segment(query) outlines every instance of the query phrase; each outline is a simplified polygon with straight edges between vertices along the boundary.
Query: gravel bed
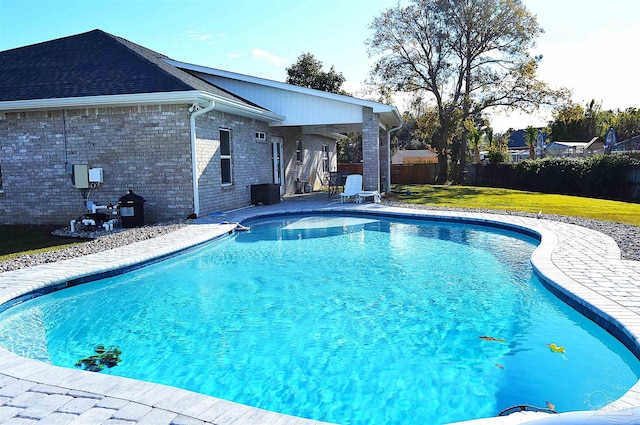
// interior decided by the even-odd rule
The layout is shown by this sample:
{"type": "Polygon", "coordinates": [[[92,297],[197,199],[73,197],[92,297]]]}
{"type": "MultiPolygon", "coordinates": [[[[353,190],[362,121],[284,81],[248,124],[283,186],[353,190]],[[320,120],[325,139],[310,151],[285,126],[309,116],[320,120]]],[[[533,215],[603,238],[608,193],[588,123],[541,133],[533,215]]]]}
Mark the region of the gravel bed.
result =
{"type": "Polygon", "coordinates": [[[88,242],[54,251],[21,256],[10,260],[0,261],[0,272],[15,270],[36,265],[50,263],[71,258],[87,255],[127,245],[139,241],[154,238],[174,231],[187,225],[189,221],[173,221],[127,229],[117,228],[110,232],[100,230],[92,232],[86,231],[80,231],[72,234],[69,227],[60,229],[52,233],[58,236],[65,236],[77,238],[92,239],[88,242]]]}
{"type": "MultiPolygon", "coordinates": [[[[190,221],[174,221],[145,226],[139,228],[125,229],[116,229],[112,232],[106,233],[102,231],[90,232],[78,232],[72,235],[69,228],[59,230],[53,233],[60,236],[71,236],[91,239],[91,241],[79,245],[50,252],[28,255],[5,261],[0,261],[0,272],[15,270],[23,268],[91,254],[130,244],[138,241],[152,238],[166,234],[187,225],[190,221]]],[[[622,259],[640,261],[640,227],[604,221],[558,215],[543,215],[544,218],[581,226],[599,231],[612,237],[618,244],[622,252],[622,259]]],[[[420,209],[479,212],[483,213],[535,217],[534,214],[511,211],[504,211],[469,209],[448,208],[406,204],[388,201],[384,201],[386,205],[420,209]]]]}

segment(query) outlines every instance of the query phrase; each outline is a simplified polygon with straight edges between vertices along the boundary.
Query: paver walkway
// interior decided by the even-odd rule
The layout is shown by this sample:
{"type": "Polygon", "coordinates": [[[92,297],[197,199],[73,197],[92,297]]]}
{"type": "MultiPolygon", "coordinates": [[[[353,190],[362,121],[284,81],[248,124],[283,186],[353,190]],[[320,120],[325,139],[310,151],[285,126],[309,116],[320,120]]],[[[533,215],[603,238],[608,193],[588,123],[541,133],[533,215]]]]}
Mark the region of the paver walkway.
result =
{"type": "MultiPolygon", "coordinates": [[[[630,345],[637,355],[640,351],[640,262],[621,261],[619,248],[610,237],[591,230],[550,220],[499,215],[407,209],[376,204],[341,204],[318,194],[287,199],[280,204],[242,209],[219,216],[209,216],[195,220],[193,224],[167,235],[98,254],[0,274],[0,305],[48,288],[100,273],[104,273],[167,255],[227,234],[235,228],[234,223],[256,216],[286,212],[342,210],[430,217],[459,217],[478,222],[494,222],[532,230],[541,235],[541,243],[532,256],[533,266],[544,279],[600,321],[605,318],[609,327],[630,345]]],[[[319,422],[270,412],[171,387],[102,374],[63,368],[20,357],[0,348],[0,424],[176,424],[215,424],[219,425],[240,424],[322,424],[319,422]]],[[[611,408],[640,406],[640,385],[636,384],[621,398],[611,404],[611,408]]],[[[512,415],[511,420],[493,418],[485,421],[473,421],[474,424],[496,424],[519,423],[529,417],[512,415]]]]}

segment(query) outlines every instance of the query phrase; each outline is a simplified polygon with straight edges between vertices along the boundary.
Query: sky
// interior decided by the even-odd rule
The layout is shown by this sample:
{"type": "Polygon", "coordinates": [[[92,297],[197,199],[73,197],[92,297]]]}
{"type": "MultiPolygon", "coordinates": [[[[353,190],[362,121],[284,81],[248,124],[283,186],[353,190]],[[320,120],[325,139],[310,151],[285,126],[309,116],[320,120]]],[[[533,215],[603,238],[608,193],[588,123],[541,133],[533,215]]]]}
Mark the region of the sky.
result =
{"type": "MultiPolygon", "coordinates": [[[[0,51],[16,48],[97,29],[125,38],[177,60],[278,81],[286,80],[286,68],[294,64],[301,53],[310,52],[328,68],[332,66],[347,79],[342,88],[353,93],[360,91],[375,61],[368,56],[365,42],[372,34],[369,25],[383,10],[396,5],[396,0],[80,0],[0,0],[0,51]]],[[[640,35],[640,0],[523,0],[545,31],[532,53],[543,55],[538,76],[553,87],[567,87],[573,91],[573,101],[583,105],[593,99],[607,109],[640,107],[640,85],[637,81],[640,69],[637,46],[640,35]]],[[[496,113],[492,115],[492,124],[496,132],[546,124],[550,117],[549,110],[532,115],[496,113]]],[[[404,100],[398,96],[395,104],[401,112],[405,109],[404,100]]]]}

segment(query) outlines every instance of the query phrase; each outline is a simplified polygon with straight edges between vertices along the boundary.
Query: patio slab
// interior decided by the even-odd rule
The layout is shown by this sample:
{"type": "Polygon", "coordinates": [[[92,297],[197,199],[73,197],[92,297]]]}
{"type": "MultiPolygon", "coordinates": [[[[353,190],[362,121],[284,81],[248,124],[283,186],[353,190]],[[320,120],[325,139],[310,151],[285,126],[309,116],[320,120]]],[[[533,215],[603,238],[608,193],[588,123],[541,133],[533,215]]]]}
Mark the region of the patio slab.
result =
{"type": "MultiPolygon", "coordinates": [[[[404,208],[373,203],[353,204],[340,203],[338,197],[328,198],[325,193],[291,197],[278,204],[240,209],[220,215],[201,217],[188,226],[166,235],[97,254],[0,274],[0,305],[24,296],[35,290],[41,291],[96,274],[113,273],[141,262],[150,262],[228,234],[236,227],[235,223],[256,217],[287,213],[339,211],[455,220],[459,218],[478,223],[495,224],[520,229],[528,229],[540,235],[542,241],[532,256],[532,264],[537,273],[561,298],[606,328],[629,346],[636,356],[640,356],[640,263],[621,260],[619,248],[613,239],[601,233],[581,227],[549,220],[506,215],[404,208]]],[[[218,425],[243,424],[322,424],[322,422],[274,413],[179,389],[119,377],[57,367],[23,358],[0,348],[0,422],[26,423],[35,420],[54,423],[86,423],[95,424],[134,423],[214,424],[218,425]]],[[[541,416],[521,414],[502,418],[482,419],[468,422],[475,425],[488,425],[525,423],[541,416]]],[[[640,384],[636,384],[622,397],[606,407],[610,409],[640,406],[640,384]]]]}

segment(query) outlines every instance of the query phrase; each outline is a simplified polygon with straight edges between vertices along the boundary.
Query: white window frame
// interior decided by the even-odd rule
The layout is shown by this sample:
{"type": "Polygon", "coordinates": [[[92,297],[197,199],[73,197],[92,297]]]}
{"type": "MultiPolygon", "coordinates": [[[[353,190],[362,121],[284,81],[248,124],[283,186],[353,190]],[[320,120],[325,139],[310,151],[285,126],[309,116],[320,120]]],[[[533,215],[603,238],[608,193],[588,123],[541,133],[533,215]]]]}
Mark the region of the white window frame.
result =
{"type": "Polygon", "coordinates": [[[302,164],[303,162],[303,143],[301,140],[297,140],[296,143],[296,161],[298,164],[302,164]]]}
{"type": "Polygon", "coordinates": [[[256,130],[255,133],[255,140],[260,143],[262,142],[266,142],[267,141],[267,137],[266,132],[256,130]]]}
{"type": "Polygon", "coordinates": [[[329,163],[329,145],[323,143],[322,148],[322,172],[327,174],[330,170],[329,163]]]}
{"type": "Polygon", "coordinates": [[[233,152],[232,145],[232,139],[231,130],[227,128],[219,128],[220,150],[220,155],[221,177],[221,183],[223,187],[233,185],[233,163],[232,156],[233,152]],[[222,135],[224,133],[228,134],[228,145],[229,151],[227,155],[227,153],[223,154],[222,135]],[[229,181],[227,182],[224,181],[224,165],[225,161],[228,161],[228,171],[229,181]]]}

